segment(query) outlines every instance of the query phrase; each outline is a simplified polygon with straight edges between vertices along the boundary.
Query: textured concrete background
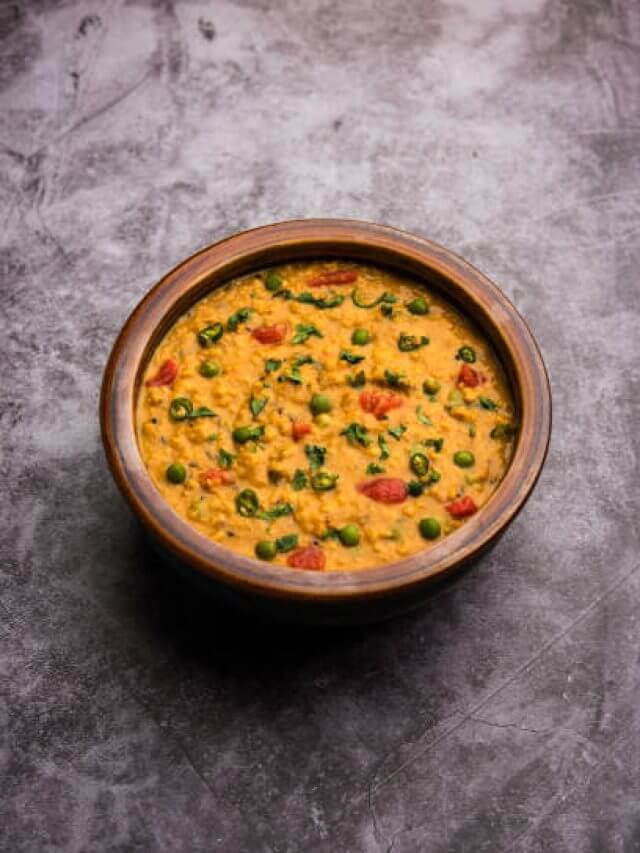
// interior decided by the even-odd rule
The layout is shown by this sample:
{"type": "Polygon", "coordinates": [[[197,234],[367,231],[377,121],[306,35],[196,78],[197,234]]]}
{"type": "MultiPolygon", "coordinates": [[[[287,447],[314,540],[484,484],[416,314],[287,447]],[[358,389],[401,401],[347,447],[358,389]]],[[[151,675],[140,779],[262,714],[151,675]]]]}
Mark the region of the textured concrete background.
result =
{"type": "Polygon", "coordinates": [[[365,853],[496,853],[628,853],[640,850],[640,747],[638,494],[640,187],[640,5],[630,0],[433,0],[147,2],[5,2],[0,5],[0,198],[2,486],[0,844],[2,851],[186,851],[365,853]],[[491,556],[418,613],[375,628],[320,632],[263,626],[211,609],[174,582],[151,555],[108,475],[99,442],[96,409],[101,372],[114,337],[132,307],[159,276],[191,251],[239,229],[280,219],[318,215],[363,217],[414,230],[457,250],[500,283],[531,323],[545,353],[554,388],[555,429],[548,463],[533,499],[491,556]]]}

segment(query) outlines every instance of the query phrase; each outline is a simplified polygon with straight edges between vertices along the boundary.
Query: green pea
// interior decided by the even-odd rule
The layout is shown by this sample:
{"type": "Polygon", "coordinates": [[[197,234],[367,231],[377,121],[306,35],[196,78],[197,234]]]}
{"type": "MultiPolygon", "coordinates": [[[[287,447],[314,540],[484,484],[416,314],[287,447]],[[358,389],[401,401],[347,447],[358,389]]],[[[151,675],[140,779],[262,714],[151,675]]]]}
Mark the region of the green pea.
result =
{"type": "Polygon", "coordinates": [[[423,297],[417,297],[410,302],[406,306],[409,312],[415,315],[426,315],[429,311],[429,305],[423,297]]]}
{"type": "Polygon", "coordinates": [[[265,282],[266,289],[271,292],[275,292],[279,291],[282,287],[283,281],[279,274],[272,271],[267,274],[265,282]]]}
{"type": "Polygon", "coordinates": [[[420,520],[418,527],[419,527],[419,531],[422,537],[428,540],[433,540],[439,538],[441,531],[441,527],[440,522],[435,518],[431,517],[427,517],[420,520]]]}
{"type": "Polygon", "coordinates": [[[428,377],[423,383],[423,393],[430,395],[436,395],[441,388],[441,383],[434,377],[428,377]]]}
{"type": "Polygon", "coordinates": [[[360,541],[360,531],[357,525],[353,524],[348,524],[339,530],[338,535],[341,543],[346,547],[354,547],[358,545],[360,541]]]}
{"type": "Polygon", "coordinates": [[[259,502],[258,497],[255,491],[251,489],[244,489],[236,496],[235,503],[237,512],[244,517],[254,517],[258,511],[259,507],[259,502]]]}
{"type": "Polygon", "coordinates": [[[459,360],[461,360],[467,363],[474,363],[476,360],[476,355],[475,351],[471,346],[465,345],[458,350],[456,357],[459,360]]]}
{"type": "Polygon", "coordinates": [[[203,377],[207,378],[211,378],[215,377],[219,375],[221,371],[221,367],[217,362],[211,361],[205,361],[200,364],[199,368],[199,372],[203,377]]]}
{"type": "Polygon", "coordinates": [[[473,466],[475,462],[474,454],[470,451],[458,451],[454,454],[453,459],[454,463],[459,467],[464,468],[468,468],[473,466]]]}
{"type": "Polygon", "coordinates": [[[241,426],[234,429],[232,433],[233,441],[239,444],[244,444],[253,440],[255,441],[262,437],[264,433],[264,426],[241,426]]]}
{"type": "Polygon", "coordinates": [[[197,340],[201,346],[207,348],[218,342],[224,334],[224,328],[222,323],[218,322],[217,323],[209,324],[197,333],[197,340]]]}
{"type": "Polygon", "coordinates": [[[359,346],[363,346],[369,343],[370,339],[369,333],[366,329],[362,328],[358,328],[353,331],[351,339],[352,344],[359,346]]]}
{"type": "Polygon", "coordinates": [[[326,472],[317,472],[311,476],[311,485],[314,491],[327,491],[335,488],[339,475],[326,472]]]}
{"type": "Polygon", "coordinates": [[[425,454],[419,453],[413,453],[410,458],[410,466],[412,471],[419,477],[425,476],[429,467],[429,459],[425,454]]]}
{"type": "Polygon", "coordinates": [[[171,401],[169,408],[169,415],[172,420],[179,421],[187,419],[193,413],[193,404],[188,398],[180,397],[171,401]]]}
{"type": "Polygon", "coordinates": [[[168,466],[166,470],[166,477],[169,482],[173,484],[181,484],[185,481],[187,473],[186,468],[182,463],[177,462],[168,466]]]}
{"type": "Polygon", "coordinates": [[[314,394],[311,399],[310,404],[310,409],[313,414],[316,415],[329,413],[332,409],[332,405],[328,396],[321,394],[314,394]]]}
{"type": "Polygon", "coordinates": [[[277,553],[277,546],[274,541],[262,540],[256,543],[254,550],[257,558],[267,561],[273,560],[277,553]]]}

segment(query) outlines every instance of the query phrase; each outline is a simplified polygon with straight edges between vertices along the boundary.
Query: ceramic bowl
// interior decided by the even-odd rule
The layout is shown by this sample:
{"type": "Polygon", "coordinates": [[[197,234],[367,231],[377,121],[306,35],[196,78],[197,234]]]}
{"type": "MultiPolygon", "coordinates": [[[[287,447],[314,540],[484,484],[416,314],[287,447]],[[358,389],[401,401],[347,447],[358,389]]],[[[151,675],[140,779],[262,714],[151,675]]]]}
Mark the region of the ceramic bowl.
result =
{"type": "Polygon", "coordinates": [[[131,314],[114,345],[104,375],[101,397],[101,428],[106,455],[116,483],[157,549],[183,573],[227,602],[289,620],[316,623],[340,623],[381,619],[420,604],[429,594],[434,584],[467,564],[494,543],[521,510],[539,477],[547,451],[551,426],[551,397],[548,379],[540,351],[526,323],[499,288],[467,262],[437,244],[393,228],[357,221],[324,219],[294,221],[265,226],[235,235],[200,251],[177,266],[152,288],[131,314]],[[207,293],[232,278],[271,265],[314,258],[339,258],[385,266],[423,281],[469,316],[491,341],[510,383],[521,427],[506,475],[487,503],[457,531],[408,558],[366,570],[311,572],[268,564],[238,554],[205,537],[173,511],[154,486],[141,459],[135,435],[134,410],[143,372],[155,348],[176,319],[207,293]]]}

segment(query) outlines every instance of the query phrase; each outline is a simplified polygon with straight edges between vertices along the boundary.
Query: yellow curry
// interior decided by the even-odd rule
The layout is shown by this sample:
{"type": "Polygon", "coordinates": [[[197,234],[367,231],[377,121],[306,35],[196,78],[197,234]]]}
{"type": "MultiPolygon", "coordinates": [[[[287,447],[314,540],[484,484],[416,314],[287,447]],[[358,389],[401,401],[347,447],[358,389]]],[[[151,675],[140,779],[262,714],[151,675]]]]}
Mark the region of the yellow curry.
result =
{"type": "Polygon", "coordinates": [[[170,329],[148,365],[138,403],[137,423],[140,452],[155,484],[172,508],[203,534],[237,552],[301,569],[351,570],[379,565],[411,555],[456,530],[488,500],[507,469],[516,430],[515,412],[504,374],[488,343],[461,314],[424,286],[385,270],[350,262],[293,263],[234,280],[203,298],[170,329]]]}

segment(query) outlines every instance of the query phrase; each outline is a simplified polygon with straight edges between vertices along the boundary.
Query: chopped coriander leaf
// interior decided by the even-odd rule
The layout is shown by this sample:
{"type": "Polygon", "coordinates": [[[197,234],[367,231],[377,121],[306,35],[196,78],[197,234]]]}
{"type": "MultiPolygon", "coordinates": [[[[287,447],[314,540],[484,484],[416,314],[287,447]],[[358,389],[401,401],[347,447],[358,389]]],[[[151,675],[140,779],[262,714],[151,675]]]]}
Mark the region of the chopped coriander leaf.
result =
{"type": "Polygon", "coordinates": [[[306,364],[314,364],[318,365],[309,354],[299,354],[294,357],[292,364],[293,370],[298,370],[302,366],[306,364]]]}
{"type": "Polygon", "coordinates": [[[354,388],[358,388],[363,387],[366,383],[366,376],[364,370],[359,370],[355,375],[347,377],[347,382],[350,386],[354,388]]]}
{"type": "Polygon", "coordinates": [[[324,464],[327,452],[325,447],[313,444],[315,445],[305,445],[304,450],[309,462],[311,469],[314,470],[321,468],[324,464]]]}
{"type": "Polygon", "coordinates": [[[382,315],[390,318],[394,316],[394,310],[392,304],[382,304],[380,307],[380,312],[382,315]]]}
{"type": "Polygon", "coordinates": [[[378,435],[378,444],[381,452],[379,457],[380,461],[384,461],[389,458],[390,452],[388,444],[384,435],[378,435]]]}
{"type": "Polygon", "coordinates": [[[365,356],[361,355],[357,355],[346,350],[342,350],[339,359],[353,365],[357,364],[364,360],[365,356]]]}
{"type": "Polygon", "coordinates": [[[282,360],[274,359],[265,359],[265,372],[268,373],[274,372],[280,368],[282,364],[282,360]]]}
{"type": "Polygon", "coordinates": [[[406,373],[401,372],[392,371],[388,369],[384,371],[384,378],[386,383],[391,387],[398,388],[406,386],[406,373]]]}
{"type": "Polygon", "coordinates": [[[303,379],[298,367],[293,367],[288,373],[281,374],[278,378],[278,382],[289,382],[293,384],[303,384],[303,379]]]}
{"type": "Polygon", "coordinates": [[[250,411],[254,418],[258,417],[265,407],[267,405],[268,399],[267,397],[260,398],[256,398],[252,396],[249,403],[250,411]]]}
{"type": "Polygon", "coordinates": [[[308,292],[302,292],[295,298],[299,303],[306,304],[310,304],[320,309],[327,309],[340,306],[343,302],[345,297],[343,295],[335,293],[323,298],[319,298],[308,292]]]}
{"type": "Polygon", "coordinates": [[[400,424],[395,427],[391,427],[388,429],[388,433],[397,440],[400,440],[408,428],[404,424],[400,424]]]}
{"type": "Polygon", "coordinates": [[[398,347],[401,352],[409,352],[417,350],[420,348],[429,344],[429,338],[423,335],[419,338],[414,335],[410,335],[402,333],[398,339],[398,347]]]}
{"type": "Polygon", "coordinates": [[[422,441],[422,444],[427,447],[433,447],[436,453],[440,453],[442,449],[444,442],[444,438],[438,438],[436,439],[430,438],[422,441]]]}
{"type": "Polygon", "coordinates": [[[231,468],[235,460],[236,456],[222,448],[220,448],[217,457],[218,465],[222,468],[227,470],[231,468]]]}
{"type": "Polygon", "coordinates": [[[367,436],[368,431],[366,427],[353,421],[349,426],[344,429],[340,434],[346,436],[349,443],[353,446],[359,445],[363,447],[368,447],[371,443],[371,439],[367,436]]]}
{"type": "Polygon", "coordinates": [[[491,398],[482,395],[478,398],[481,406],[486,410],[493,411],[497,410],[498,406],[491,398]]]}
{"type": "Polygon", "coordinates": [[[279,553],[286,553],[294,549],[298,544],[298,534],[289,534],[284,536],[280,537],[275,540],[276,548],[279,553]]]}
{"type": "Polygon", "coordinates": [[[421,404],[416,407],[416,414],[418,421],[422,424],[426,426],[432,426],[433,424],[432,420],[427,416],[423,413],[421,404]]]}
{"type": "Polygon", "coordinates": [[[320,338],[324,336],[316,326],[311,324],[296,324],[296,332],[291,342],[293,344],[301,344],[307,341],[310,337],[314,336],[320,338]]]}
{"type": "Polygon", "coordinates": [[[246,322],[249,318],[252,312],[252,309],[248,307],[243,307],[237,311],[228,318],[226,327],[227,331],[236,332],[240,324],[246,322]]]}
{"type": "Polygon", "coordinates": [[[381,466],[375,462],[371,462],[367,467],[366,472],[368,475],[372,475],[385,473],[385,469],[381,466]]]}
{"type": "Polygon", "coordinates": [[[307,475],[305,471],[301,469],[296,469],[293,476],[291,483],[293,490],[298,491],[308,487],[309,483],[307,475]]]}
{"type": "Polygon", "coordinates": [[[513,437],[517,431],[516,426],[509,424],[499,424],[492,429],[489,436],[493,439],[507,439],[513,437]]]}
{"type": "Polygon", "coordinates": [[[291,515],[293,512],[293,508],[291,504],[282,502],[279,502],[270,509],[268,510],[261,510],[256,513],[256,517],[262,520],[272,521],[281,517],[291,515]]]}

